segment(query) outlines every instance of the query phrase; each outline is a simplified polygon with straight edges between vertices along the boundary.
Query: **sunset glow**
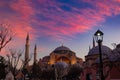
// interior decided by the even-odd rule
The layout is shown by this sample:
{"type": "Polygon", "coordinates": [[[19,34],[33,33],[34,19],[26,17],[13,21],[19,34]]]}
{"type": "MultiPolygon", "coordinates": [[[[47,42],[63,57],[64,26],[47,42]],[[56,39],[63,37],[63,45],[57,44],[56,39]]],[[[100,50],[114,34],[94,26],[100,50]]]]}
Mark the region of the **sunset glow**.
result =
{"type": "Polygon", "coordinates": [[[38,47],[38,58],[48,55],[49,53],[57,47],[62,45],[62,44],[68,47],[77,53],[77,56],[84,58],[84,57],[87,53],[89,49],[90,44],[92,48],[92,38],[94,33],[97,29],[101,29],[104,33],[105,34],[103,43],[111,48],[112,48],[111,42],[112,43],[120,43],[120,15],[120,0],[108,0],[110,1],[104,0],[76,0],[0,0],[0,23],[6,22],[10,24],[11,24],[11,28],[15,33],[16,34],[14,40],[9,43],[6,47],[10,47],[11,46],[18,49],[24,50],[26,36],[29,32],[30,38],[30,46],[31,50],[30,52],[32,55],[34,46],[36,43],[38,47]]]}

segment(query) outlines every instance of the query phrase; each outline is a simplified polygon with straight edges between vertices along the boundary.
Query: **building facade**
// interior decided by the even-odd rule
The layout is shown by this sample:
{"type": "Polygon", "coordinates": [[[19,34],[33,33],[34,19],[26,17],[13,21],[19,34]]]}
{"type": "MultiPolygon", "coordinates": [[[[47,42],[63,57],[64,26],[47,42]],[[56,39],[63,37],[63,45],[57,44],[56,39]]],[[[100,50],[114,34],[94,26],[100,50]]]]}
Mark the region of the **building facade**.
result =
{"type": "MultiPolygon", "coordinates": [[[[114,50],[113,48],[113,50],[108,47],[104,45],[101,46],[102,55],[103,65],[103,71],[105,80],[120,80],[120,44],[118,44],[114,50]]],[[[95,46],[94,40],[93,42],[93,48],[89,50],[88,54],[85,56],[85,61],[83,65],[84,66],[83,73],[81,76],[81,79],[84,80],[100,80],[99,69],[99,65],[100,67],[99,62],[100,64],[99,55],[99,47],[97,46],[95,46]]]]}
{"type": "Polygon", "coordinates": [[[58,47],[49,54],[51,55],[43,57],[42,62],[46,63],[51,64],[51,65],[56,63],[59,62],[64,62],[71,65],[77,63],[81,63],[82,65],[83,60],[80,58],[76,56],[76,53],[69,49],[69,48],[62,45],[63,46],[58,47]]]}
{"type": "MultiPolygon", "coordinates": [[[[93,38],[93,47],[89,49],[89,51],[87,55],[86,54],[85,59],[84,63],[83,60],[81,58],[77,57],[75,52],[74,52],[70,49],[68,47],[64,46],[63,45],[56,48],[47,56],[46,56],[41,59],[40,58],[38,63],[40,66],[47,67],[51,65],[56,64],[58,62],[64,62],[70,65],[72,65],[78,63],[82,65],[83,67],[83,73],[82,73],[80,78],[82,79],[80,80],[100,80],[99,69],[99,62],[100,64],[99,57],[99,47],[97,46],[95,46],[95,42],[93,38]]],[[[105,80],[120,80],[120,44],[118,44],[113,50],[108,47],[104,45],[101,46],[102,53],[103,67],[104,76],[105,80]]],[[[29,65],[27,61],[29,60],[29,35],[27,35],[25,49],[25,62],[27,67],[30,68],[28,67],[29,65]]],[[[38,62],[37,61],[37,48],[35,44],[34,53],[34,63],[38,62]]]]}

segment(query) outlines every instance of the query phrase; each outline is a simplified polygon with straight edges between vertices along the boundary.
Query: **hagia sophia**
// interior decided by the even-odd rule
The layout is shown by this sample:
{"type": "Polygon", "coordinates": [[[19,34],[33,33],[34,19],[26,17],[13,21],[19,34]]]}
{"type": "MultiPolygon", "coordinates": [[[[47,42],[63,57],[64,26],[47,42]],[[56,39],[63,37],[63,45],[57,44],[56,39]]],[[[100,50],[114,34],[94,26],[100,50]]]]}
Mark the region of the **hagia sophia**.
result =
{"type": "MultiPolygon", "coordinates": [[[[76,53],[69,48],[63,45],[60,46],[55,49],[51,52],[50,53],[48,56],[43,57],[43,58],[38,60],[36,59],[37,55],[37,47],[35,44],[34,53],[34,62],[38,62],[39,64],[43,64],[52,65],[58,62],[63,62],[69,64],[67,65],[72,65],[77,63],[81,65],[82,67],[83,65],[83,73],[82,73],[80,78],[82,79],[80,80],[100,80],[99,77],[99,62],[100,64],[99,57],[99,50],[98,45],[97,47],[93,38],[93,47],[89,49],[88,53],[85,57],[85,61],[84,62],[82,58],[76,56],[76,53]]],[[[120,44],[117,45],[114,49],[110,49],[110,48],[102,44],[101,48],[102,50],[102,56],[104,67],[103,65],[104,69],[104,73],[106,80],[120,80],[120,67],[117,67],[118,65],[120,66],[119,61],[120,63],[120,44]]],[[[29,44],[30,46],[29,39],[29,35],[27,35],[25,49],[25,60],[26,62],[29,58],[29,44]]],[[[27,63],[27,66],[29,66],[29,63],[27,63]]]]}
{"type": "MultiPolygon", "coordinates": [[[[81,63],[81,65],[83,61],[82,58],[77,57],[75,52],[74,52],[67,47],[66,47],[62,45],[63,46],[58,47],[49,54],[49,56],[46,56],[42,58],[42,61],[41,59],[39,60],[43,62],[42,63],[50,64],[50,65],[54,64],[58,62],[64,62],[68,64],[72,64],[70,65],[77,63],[81,63]]],[[[29,44],[30,46],[29,41],[29,35],[27,35],[25,49],[25,60],[28,60],[29,58],[29,44]]],[[[34,62],[38,61],[37,60],[36,58],[37,56],[37,49],[36,51],[37,48],[35,44],[34,53],[34,62]]]]}
{"type": "Polygon", "coordinates": [[[77,63],[78,62],[82,62],[82,59],[77,57],[75,52],[74,52],[68,48],[62,45],[63,46],[58,47],[52,52],[51,52],[49,56],[45,57],[47,56],[43,57],[43,61],[45,62],[45,60],[49,60],[46,62],[49,64],[55,64],[57,62],[64,62],[68,64],[72,64],[70,65],[77,63]]]}

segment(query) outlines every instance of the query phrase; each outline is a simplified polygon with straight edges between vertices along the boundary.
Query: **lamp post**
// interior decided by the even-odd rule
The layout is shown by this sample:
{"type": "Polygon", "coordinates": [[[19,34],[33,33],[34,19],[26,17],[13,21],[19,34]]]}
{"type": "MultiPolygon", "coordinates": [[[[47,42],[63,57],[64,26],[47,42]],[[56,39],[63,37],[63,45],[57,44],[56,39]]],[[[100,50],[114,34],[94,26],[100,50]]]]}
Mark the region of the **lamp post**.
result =
{"type": "Polygon", "coordinates": [[[97,43],[98,43],[99,49],[99,54],[100,64],[99,68],[100,72],[100,76],[101,80],[105,80],[103,73],[103,66],[102,55],[101,46],[103,39],[103,37],[104,33],[99,30],[97,30],[94,35],[94,37],[97,43]]]}

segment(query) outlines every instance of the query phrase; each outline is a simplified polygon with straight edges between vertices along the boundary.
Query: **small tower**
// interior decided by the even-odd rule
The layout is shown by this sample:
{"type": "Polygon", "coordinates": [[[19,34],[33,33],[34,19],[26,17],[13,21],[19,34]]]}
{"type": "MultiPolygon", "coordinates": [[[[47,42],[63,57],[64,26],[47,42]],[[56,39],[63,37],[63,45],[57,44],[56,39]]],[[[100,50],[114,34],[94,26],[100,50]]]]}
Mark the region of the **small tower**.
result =
{"type": "Polygon", "coordinates": [[[25,62],[27,67],[29,65],[28,61],[29,63],[29,45],[30,47],[29,42],[29,34],[27,34],[25,47],[25,62]]]}
{"type": "Polygon", "coordinates": [[[34,51],[34,63],[36,63],[37,59],[37,46],[35,44],[34,51]]]}
{"type": "Polygon", "coordinates": [[[89,44],[89,52],[91,50],[91,46],[89,44]]]}
{"type": "Polygon", "coordinates": [[[93,36],[93,49],[95,46],[95,41],[93,36]]]}

